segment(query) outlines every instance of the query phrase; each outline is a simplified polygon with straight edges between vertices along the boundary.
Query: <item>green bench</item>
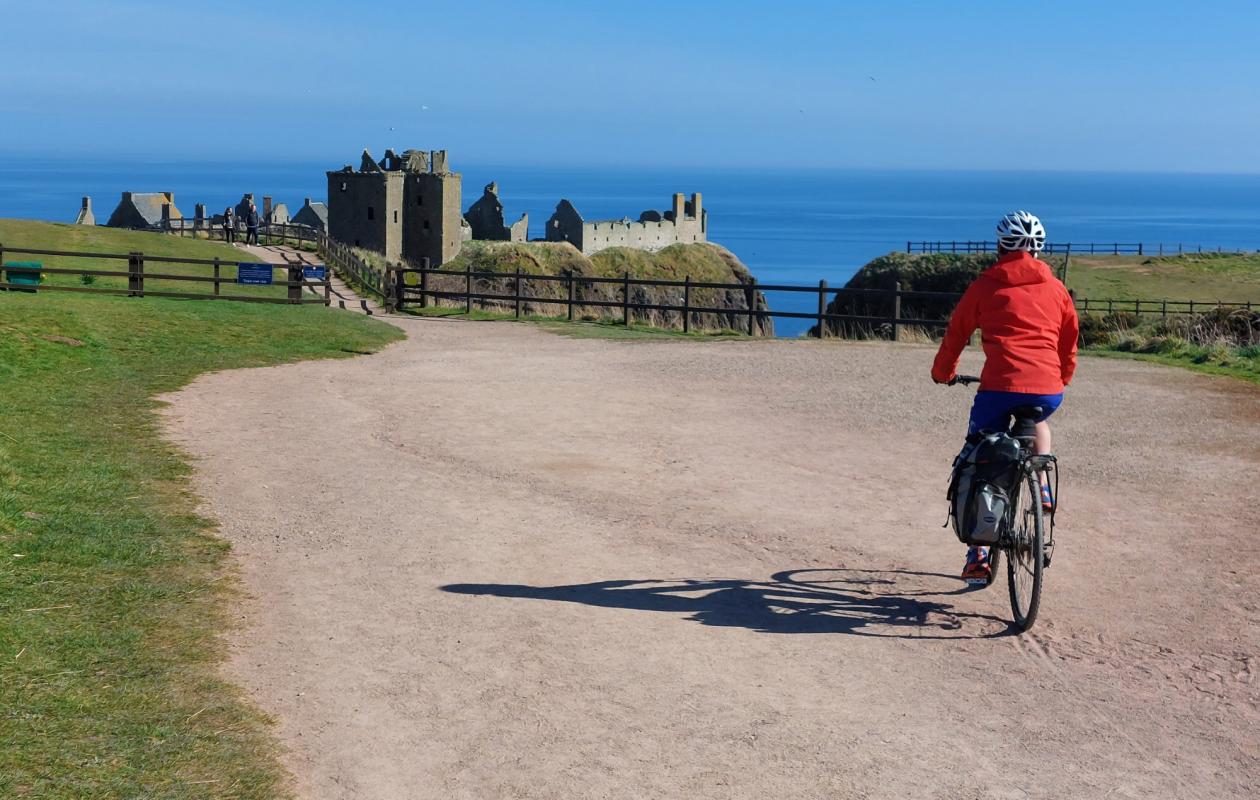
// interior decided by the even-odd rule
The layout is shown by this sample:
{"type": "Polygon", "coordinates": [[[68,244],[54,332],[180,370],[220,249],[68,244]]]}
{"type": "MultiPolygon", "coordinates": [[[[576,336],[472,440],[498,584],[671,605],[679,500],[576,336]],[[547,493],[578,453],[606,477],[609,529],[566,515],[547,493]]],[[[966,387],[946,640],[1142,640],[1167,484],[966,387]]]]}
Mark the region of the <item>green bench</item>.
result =
{"type": "Polygon", "coordinates": [[[35,287],[42,283],[42,262],[9,262],[2,265],[6,281],[12,286],[31,287],[17,290],[21,291],[36,291],[35,287]]]}

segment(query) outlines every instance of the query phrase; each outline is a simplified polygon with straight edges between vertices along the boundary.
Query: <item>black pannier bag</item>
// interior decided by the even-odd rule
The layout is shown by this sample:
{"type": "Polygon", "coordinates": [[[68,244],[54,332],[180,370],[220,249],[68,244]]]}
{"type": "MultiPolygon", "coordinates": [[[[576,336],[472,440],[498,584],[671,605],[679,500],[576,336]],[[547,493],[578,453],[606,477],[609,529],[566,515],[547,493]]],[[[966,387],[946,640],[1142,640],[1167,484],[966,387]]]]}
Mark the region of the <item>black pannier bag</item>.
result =
{"type": "Polygon", "coordinates": [[[947,497],[950,503],[950,516],[957,538],[966,545],[996,545],[1002,534],[1010,501],[1010,493],[1017,478],[1018,457],[1020,448],[1018,441],[1005,433],[991,433],[971,438],[956,458],[947,497]]]}

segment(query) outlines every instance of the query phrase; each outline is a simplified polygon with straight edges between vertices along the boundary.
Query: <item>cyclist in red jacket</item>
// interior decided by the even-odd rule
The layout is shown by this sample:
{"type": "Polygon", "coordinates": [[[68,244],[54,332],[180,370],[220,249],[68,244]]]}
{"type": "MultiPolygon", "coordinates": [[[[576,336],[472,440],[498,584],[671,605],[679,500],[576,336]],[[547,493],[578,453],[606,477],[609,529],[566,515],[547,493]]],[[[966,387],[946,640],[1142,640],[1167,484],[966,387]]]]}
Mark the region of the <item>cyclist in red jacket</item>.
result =
{"type": "MultiPolygon", "coordinates": [[[[1039,219],[1023,210],[1006,215],[997,226],[999,258],[968,287],[953,313],[931,370],[933,381],[944,384],[954,382],[959,358],[974,330],[980,329],[985,362],[969,421],[969,435],[984,430],[1007,430],[1011,420],[1011,409],[1026,405],[1040,406],[1044,411],[1036,426],[1035,453],[1050,454],[1052,441],[1047,419],[1060,405],[1065,387],[1071,382],[1076,364],[1078,320],[1073,301],[1063,284],[1054,277],[1048,265],[1035,257],[1045,245],[1045,229],[1039,219]]],[[[989,579],[988,548],[970,546],[962,575],[965,580],[977,582],[989,579]]],[[[1049,485],[1042,479],[1042,505],[1052,507],[1049,485]]]]}

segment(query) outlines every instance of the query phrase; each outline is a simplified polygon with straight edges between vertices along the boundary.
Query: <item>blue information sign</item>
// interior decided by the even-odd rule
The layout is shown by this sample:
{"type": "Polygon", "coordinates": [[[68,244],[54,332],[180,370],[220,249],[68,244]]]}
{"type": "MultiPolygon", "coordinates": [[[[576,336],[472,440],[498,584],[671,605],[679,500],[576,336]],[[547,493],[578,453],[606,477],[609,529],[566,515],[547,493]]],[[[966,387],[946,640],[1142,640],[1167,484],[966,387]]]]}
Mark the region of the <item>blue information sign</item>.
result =
{"type": "Polygon", "coordinates": [[[303,276],[304,280],[315,280],[322,281],[326,279],[326,266],[321,265],[309,266],[303,268],[303,276]]]}
{"type": "Polygon", "coordinates": [[[273,265],[261,263],[238,263],[237,284],[268,285],[273,284],[273,265]]]}

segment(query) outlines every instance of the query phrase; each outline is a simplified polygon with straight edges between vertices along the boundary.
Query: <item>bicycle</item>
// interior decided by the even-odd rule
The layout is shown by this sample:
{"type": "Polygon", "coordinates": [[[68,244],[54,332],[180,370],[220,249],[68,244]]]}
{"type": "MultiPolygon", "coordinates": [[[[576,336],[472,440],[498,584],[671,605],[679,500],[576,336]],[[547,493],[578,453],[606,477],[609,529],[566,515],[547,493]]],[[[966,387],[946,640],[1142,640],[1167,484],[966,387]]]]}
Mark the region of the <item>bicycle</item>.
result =
{"type": "MultiPolygon", "coordinates": [[[[1037,406],[1021,406],[1011,410],[1013,421],[1006,432],[1019,443],[1019,453],[1009,486],[1003,486],[1009,498],[1006,516],[996,544],[989,547],[990,576],[987,585],[991,585],[998,571],[1002,553],[1006,554],[1009,597],[1016,627],[1022,632],[1028,630],[1034,623],[1039,609],[1044,573],[1052,561],[1053,549],[1054,514],[1058,500],[1058,478],[1057,459],[1053,454],[1039,455],[1033,453],[1035,422],[1042,414],[1042,408],[1037,406]],[[1043,508],[1041,477],[1054,481],[1049,513],[1043,508]]],[[[979,382],[978,376],[958,375],[953,382],[968,385],[979,382]]]]}

